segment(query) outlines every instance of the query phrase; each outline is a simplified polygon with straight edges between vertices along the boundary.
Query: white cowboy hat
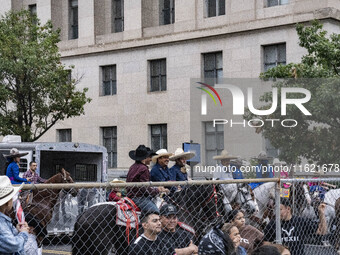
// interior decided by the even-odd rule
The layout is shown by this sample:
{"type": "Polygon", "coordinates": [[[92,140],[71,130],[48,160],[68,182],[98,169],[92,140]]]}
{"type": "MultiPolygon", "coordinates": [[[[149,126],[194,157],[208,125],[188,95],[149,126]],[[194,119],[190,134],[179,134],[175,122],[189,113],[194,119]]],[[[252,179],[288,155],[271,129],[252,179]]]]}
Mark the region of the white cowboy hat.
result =
{"type": "Polygon", "coordinates": [[[261,151],[258,156],[257,159],[260,160],[268,160],[272,157],[268,157],[266,152],[265,151],[261,151]]]}
{"type": "Polygon", "coordinates": [[[181,158],[185,158],[187,160],[192,158],[196,155],[195,154],[194,152],[184,152],[182,148],[177,148],[174,153],[174,155],[169,158],[171,161],[175,161],[177,159],[181,158]]]}
{"type": "Polygon", "coordinates": [[[152,157],[152,162],[156,163],[158,158],[163,156],[167,156],[169,157],[173,155],[174,154],[170,153],[165,149],[161,149],[157,151],[156,150],[156,155],[152,157]]]}
{"type": "Polygon", "coordinates": [[[126,181],[120,180],[117,178],[116,178],[111,181],[109,182],[113,184],[114,183],[126,183],[124,182],[126,181]]]}
{"type": "Polygon", "coordinates": [[[217,160],[228,159],[235,159],[238,157],[229,154],[227,151],[228,150],[222,150],[221,154],[213,157],[213,159],[217,160]]]}
{"type": "Polygon", "coordinates": [[[233,164],[241,166],[243,165],[243,161],[241,157],[239,156],[238,155],[235,159],[231,159],[230,163],[233,164]]]}
{"type": "Polygon", "coordinates": [[[1,206],[5,204],[12,198],[17,194],[22,187],[24,183],[23,183],[18,187],[16,187],[12,186],[10,179],[6,176],[0,176],[0,206],[1,206]]]}
{"type": "Polygon", "coordinates": [[[27,155],[28,153],[29,152],[24,153],[20,153],[18,149],[14,148],[13,147],[10,151],[10,154],[8,155],[4,155],[4,157],[9,158],[21,157],[27,155]]]}

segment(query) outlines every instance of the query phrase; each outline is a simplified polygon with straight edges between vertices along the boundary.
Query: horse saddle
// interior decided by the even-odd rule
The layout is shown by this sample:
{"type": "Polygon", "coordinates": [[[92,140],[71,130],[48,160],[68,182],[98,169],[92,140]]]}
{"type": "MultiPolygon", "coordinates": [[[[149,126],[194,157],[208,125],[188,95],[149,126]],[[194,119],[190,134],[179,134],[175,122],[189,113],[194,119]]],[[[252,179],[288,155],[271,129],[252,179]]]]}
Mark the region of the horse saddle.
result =
{"type": "Polygon", "coordinates": [[[130,198],[126,197],[123,198],[123,199],[117,202],[116,203],[116,207],[117,211],[116,216],[116,224],[118,225],[125,226],[131,228],[138,228],[138,225],[140,217],[140,210],[137,206],[130,198]]]}

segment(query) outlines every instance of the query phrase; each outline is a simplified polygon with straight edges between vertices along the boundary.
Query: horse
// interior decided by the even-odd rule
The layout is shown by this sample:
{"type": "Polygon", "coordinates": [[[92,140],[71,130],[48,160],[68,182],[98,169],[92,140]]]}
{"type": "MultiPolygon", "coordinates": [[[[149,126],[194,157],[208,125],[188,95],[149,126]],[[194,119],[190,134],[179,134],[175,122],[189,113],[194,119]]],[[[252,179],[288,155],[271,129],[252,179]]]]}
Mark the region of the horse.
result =
{"type": "Polygon", "coordinates": [[[253,214],[258,212],[259,208],[257,202],[252,195],[252,191],[249,185],[245,183],[232,183],[230,184],[221,184],[221,190],[223,193],[228,202],[227,204],[225,201],[225,209],[226,211],[230,211],[232,209],[240,209],[244,211],[247,215],[253,215],[253,214]]]}
{"type": "Polygon", "coordinates": [[[325,196],[323,201],[326,205],[325,212],[325,216],[327,223],[328,226],[332,226],[331,225],[330,223],[334,221],[333,220],[340,216],[340,206],[338,201],[340,197],[340,189],[332,189],[325,193],[325,196]],[[338,214],[335,213],[337,213],[336,209],[339,209],[338,214]]]}
{"type": "MultiPolygon", "coordinates": [[[[260,223],[261,226],[258,226],[258,224],[254,224],[254,226],[263,228],[264,226],[263,222],[267,222],[274,217],[275,199],[275,190],[276,182],[266,182],[257,187],[253,190],[255,197],[259,206],[259,210],[257,216],[263,223],[260,223]]],[[[289,199],[292,205],[292,211],[295,215],[306,216],[307,209],[311,210],[311,198],[309,193],[307,184],[301,183],[297,183],[290,187],[290,194],[289,199]]]]}
{"type": "MultiPolygon", "coordinates": [[[[21,197],[21,203],[28,225],[33,228],[34,233],[37,237],[38,244],[40,244],[43,239],[47,234],[46,226],[50,223],[53,214],[53,210],[58,200],[60,190],[56,189],[44,189],[40,190],[36,189],[31,193],[26,196],[21,197]]],[[[63,167],[60,172],[48,179],[44,184],[55,183],[75,183],[69,173],[63,167]]],[[[77,190],[71,188],[71,196],[77,196],[77,190]]]]}
{"type": "MultiPolygon", "coordinates": [[[[136,237],[136,229],[129,230],[129,238],[127,238],[125,226],[120,226],[116,224],[116,206],[111,205],[114,203],[102,203],[90,207],[79,216],[74,226],[74,231],[72,239],[72,255],[84,255],[97,254],[106,255],[114,248],[117,254],[124,255],[128,254],[129,241],[136,237]]],[[[199,186],[193,185],[184,187],[180,192],[176,192],[169,198],[169,202],[176,206],[178,211],[178,219],[195,228],[196,232],[195,242],[198,243],[205,231],[208,227],[222,222],[224,213],[223,204],[223,197],[219,191],[217,186],[213,185],[201,185],[199,186]]]]}

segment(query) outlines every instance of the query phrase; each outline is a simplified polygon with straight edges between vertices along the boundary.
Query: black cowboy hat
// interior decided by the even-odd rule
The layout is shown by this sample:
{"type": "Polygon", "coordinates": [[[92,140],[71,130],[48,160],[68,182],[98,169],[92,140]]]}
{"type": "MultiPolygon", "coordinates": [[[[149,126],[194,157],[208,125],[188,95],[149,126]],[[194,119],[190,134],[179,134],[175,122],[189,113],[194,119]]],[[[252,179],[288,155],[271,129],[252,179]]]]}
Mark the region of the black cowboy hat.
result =
{"type": "Polygon", "coordinates": [[[33,215],[29,213],[28,213],[26,214],[25,215],[25,219],[29,226],[33,227],[35,232],[36,236],[39,236],[43,238],[47,236],[48,233],[45,225],[44,227],[43,224],[33,215]]]}
{"type": "Polygon", "coordinates": [[[152,150],[144,145],[139,145],[136,150],[131,150],[129,153],[129,157],[134,160],[139,161],[146,159],[146,158],[151,156],[155,154],[152,150]]]}
{"type": "Polygon", "coordinates": [[[151,157],[157,155],[155,152],[148,147],[146,147],[149,153],[149,157],[151,157]]]}

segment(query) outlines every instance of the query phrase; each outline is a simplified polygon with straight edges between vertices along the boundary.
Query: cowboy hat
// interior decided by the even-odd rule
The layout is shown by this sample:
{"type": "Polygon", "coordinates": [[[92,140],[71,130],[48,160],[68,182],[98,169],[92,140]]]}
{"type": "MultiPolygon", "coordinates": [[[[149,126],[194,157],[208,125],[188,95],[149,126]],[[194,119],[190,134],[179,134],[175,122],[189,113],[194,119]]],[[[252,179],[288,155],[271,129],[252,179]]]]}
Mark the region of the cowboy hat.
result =
{"type": "Polygon", "coordinates": [[[158,149],[160,150],[156,151],[156,155],[152,157],[152,162],[156,163],[158,158],[160,157],[167,156],[169,157],[173,155],[173,154],[168,152],[166,149],[158,149]]]}
{"type": "Polygon", "coordinates": [[[0,176],[0,206],[4,205],[5,204],[19,192],[23,185],[23,183],[18,187],[16,187],[12,186],[10,179],[6,176],[0,176]]]}
{"type": "Polygon", "coordinates": [[[242,166],[243,165],[243,161],[241,157],[239,156],[234,159],[231,159],[230,163],[235,165],[238,166],[242,166]]]}
{"type": "Polygon", "coordinates": [[[149,156],[153,156],[157,155],[155,152],[148,147],[146,147],[149,153],[149,156]]]}
{"type": "Polygon", "coordinates": [[[110,182],[111,184],[118,183],[125,183],[125,181],[121,180],[120,180],[117,178],[116,178],[111,181],[110,182]]]}
{"type": "Polygon", "coordinates": [[[261,151],[258,156],[257,159],[260,160],[268,160],[272,157],[268,157],[266,152],[265,151],[261,151]]]}
{"type": "Polygon", "coordinates": [[[192,158],[196,155],[195,154],[194,152],[184,152],[182,148],[177,148],[175,151],[174,155],[169,158],[171,161],[175,161],[177,159],[181,158],[185,158],[187,160],[192,158]]]}
{"type": "Polygon", "coordinates": [[[144,145],[139,145],[136,150],[131,150],[129,153],[129,157],[134,160],[136,161],[140,161],[146,159],[146,158],[151,156],[154,155],[154,152],[144,145]]]}
{"type": "Polygon", "coordinates": [[[14,148],[13,148],[10,150],[10,154],[8,155],[4,155],[4,157],[9,158],[21,157],[27,155],[28,153],[29,152],[21,153],[20,153],[18,149],[14,148]]]}
{"type": "Polygon", "coordinates": [[[213,157],[213,159],[217,160],[228,159],[235,159],[238,157],[230,155],[227,151],[228,150],[222,150],[221,154],[213,157]]]}

